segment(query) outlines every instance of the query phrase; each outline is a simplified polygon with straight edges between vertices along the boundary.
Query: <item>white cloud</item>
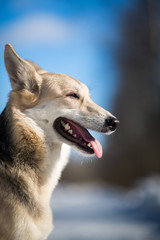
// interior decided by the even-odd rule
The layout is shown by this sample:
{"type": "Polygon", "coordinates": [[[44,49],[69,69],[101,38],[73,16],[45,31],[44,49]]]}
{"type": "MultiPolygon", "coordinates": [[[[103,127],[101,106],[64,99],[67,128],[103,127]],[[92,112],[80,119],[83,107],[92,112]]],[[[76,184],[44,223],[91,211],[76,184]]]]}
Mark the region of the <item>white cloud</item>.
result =
{"type": "Polygon", "coordinates": [[[15,22],[11,22],[4,26],[0,28],[0,34],[1,38],[0,42],[4,43],[8,42],[24,44],[47,43],[53,43],[55,44],[60,42],[64,42],[70,38],[72,34],[73,30],[70,24],[66,22],[62,19],[51,15],[43,14],[39,14],[35,15],[30,15],[14,21],[15,22]]]}

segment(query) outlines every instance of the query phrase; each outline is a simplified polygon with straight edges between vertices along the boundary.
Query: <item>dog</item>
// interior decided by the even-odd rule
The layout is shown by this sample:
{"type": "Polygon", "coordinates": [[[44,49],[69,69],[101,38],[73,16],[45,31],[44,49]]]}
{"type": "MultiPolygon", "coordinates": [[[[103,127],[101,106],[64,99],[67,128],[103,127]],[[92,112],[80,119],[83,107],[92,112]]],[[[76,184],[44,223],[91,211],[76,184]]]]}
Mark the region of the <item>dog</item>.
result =
{"type": "Polygon", "coordinates": [[[67,163],[71,147],[82,154],[89,156],[95,155],[100,159],[102,155],[102,147],[98,140],[94,139],[87,129],[89,129],[107,134],[113,133],[116,129],[119,120],[110,113],[94,103],[90,97],[88,88],[81,82],[67,75],[47,72],[31,61],[22,59],[15,51],[10,44],[6,44],[4,56],[5,64],[10,80],[12,89],[10,93],[8,102],[0,117],[0,240],[42,240],[46,239],[53,229],[52,214],[50,207],[50,201],[51,195],[57,184],[63,170],[67,163]]]}

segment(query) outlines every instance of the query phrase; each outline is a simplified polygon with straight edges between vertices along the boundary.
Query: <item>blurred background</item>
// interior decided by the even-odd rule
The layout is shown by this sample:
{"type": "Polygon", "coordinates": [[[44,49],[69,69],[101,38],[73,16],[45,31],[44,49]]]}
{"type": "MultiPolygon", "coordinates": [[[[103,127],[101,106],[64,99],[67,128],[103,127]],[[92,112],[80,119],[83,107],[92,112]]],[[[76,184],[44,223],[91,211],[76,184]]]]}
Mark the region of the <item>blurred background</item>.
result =
{"type": "Polygon", "coordinates": [[[7,0],[0,3],[0,112],[4,108],[8,98],[8,94],[11,88],[4,64],[3,56],[5,43],[11,43],[22,58],[33,60],[43,68],[51,72],[58,72],[70,75],[85,83],[90,89],[92,98],[95,102],[111,112],[120,120],[120,126],[114,135],[103,137],[97,133],[92,134],[102,142],[104,152],[102,159],[87,159],[72,151],[70,162],[63,173],[60,183],[53,195],[51,203],[54,215],[54,221],[55,229],[47,240],[154,240],[160,240],[160,147],[159,143],[160,137],[160,38],[160,0],[154,0],[44,0],[7,0]]]}

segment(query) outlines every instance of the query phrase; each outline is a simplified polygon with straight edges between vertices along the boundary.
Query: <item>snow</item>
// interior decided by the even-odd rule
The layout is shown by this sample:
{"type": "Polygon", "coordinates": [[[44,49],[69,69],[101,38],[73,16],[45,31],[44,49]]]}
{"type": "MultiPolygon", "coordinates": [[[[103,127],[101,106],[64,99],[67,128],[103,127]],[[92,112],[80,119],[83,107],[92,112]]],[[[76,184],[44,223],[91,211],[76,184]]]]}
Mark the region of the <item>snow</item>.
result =
{"type": "Polygon", "coordinates": [[[160,179],[156,177],[147,180],[143,182],[136,188],[129,192],[123,190],[115,189],[108,187],[93,185],[60,184],[54,193],[51,202],[51,206],[53,210],[54,220],[54,230],[49,237],[48,240],[160,240],[160,193],[159,189],[160,183],[160,179]]]}

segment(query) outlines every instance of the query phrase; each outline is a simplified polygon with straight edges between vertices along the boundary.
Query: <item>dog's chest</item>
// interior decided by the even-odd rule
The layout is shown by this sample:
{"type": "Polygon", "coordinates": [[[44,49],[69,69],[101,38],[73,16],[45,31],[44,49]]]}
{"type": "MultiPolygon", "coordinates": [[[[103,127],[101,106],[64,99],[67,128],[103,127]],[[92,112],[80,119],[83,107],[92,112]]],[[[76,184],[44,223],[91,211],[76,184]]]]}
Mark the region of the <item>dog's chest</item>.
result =
{"type": "Polygon", "coordinates": [[[68,161],[69,156],[70,152],[70,148],[68,145],[64,144],[60,145],[54,145],[53,148],[48,150],[47,155],[47,162],[48,166],[47,167],[47,171],[45,172],[44,179],[45,184],[42,187],[42,194],[41,199],[45,200],[43,201],[45,202],[49,200],[50,202],[51,195],[57,184],[61,176],[61,174],[68,161]]]}
{"type": "Polygon", "coordinates": [[[46,181],[44,185],[41,188],[40,195],[38,198],[39,203],[41,206],[42,213],[43,213],[39,220],[37,221],[35,229],[32,221],[27,221],[30,222],[29,229],[31,230],[32,234],[36,232],[36,236],[41,236],[34,239],[46,239],[46,236],[51,232],[53,228],[52,219],[52,211],[50,207],[50,201],[52,193],[57,184],[60,177],[63,169],[67,163],[70,151],[70,147],[65,144],[60,145],[62,146],[57,146],[47,153],[48,161],[48,166],[47,171],[44,176],[46,181]]]}

